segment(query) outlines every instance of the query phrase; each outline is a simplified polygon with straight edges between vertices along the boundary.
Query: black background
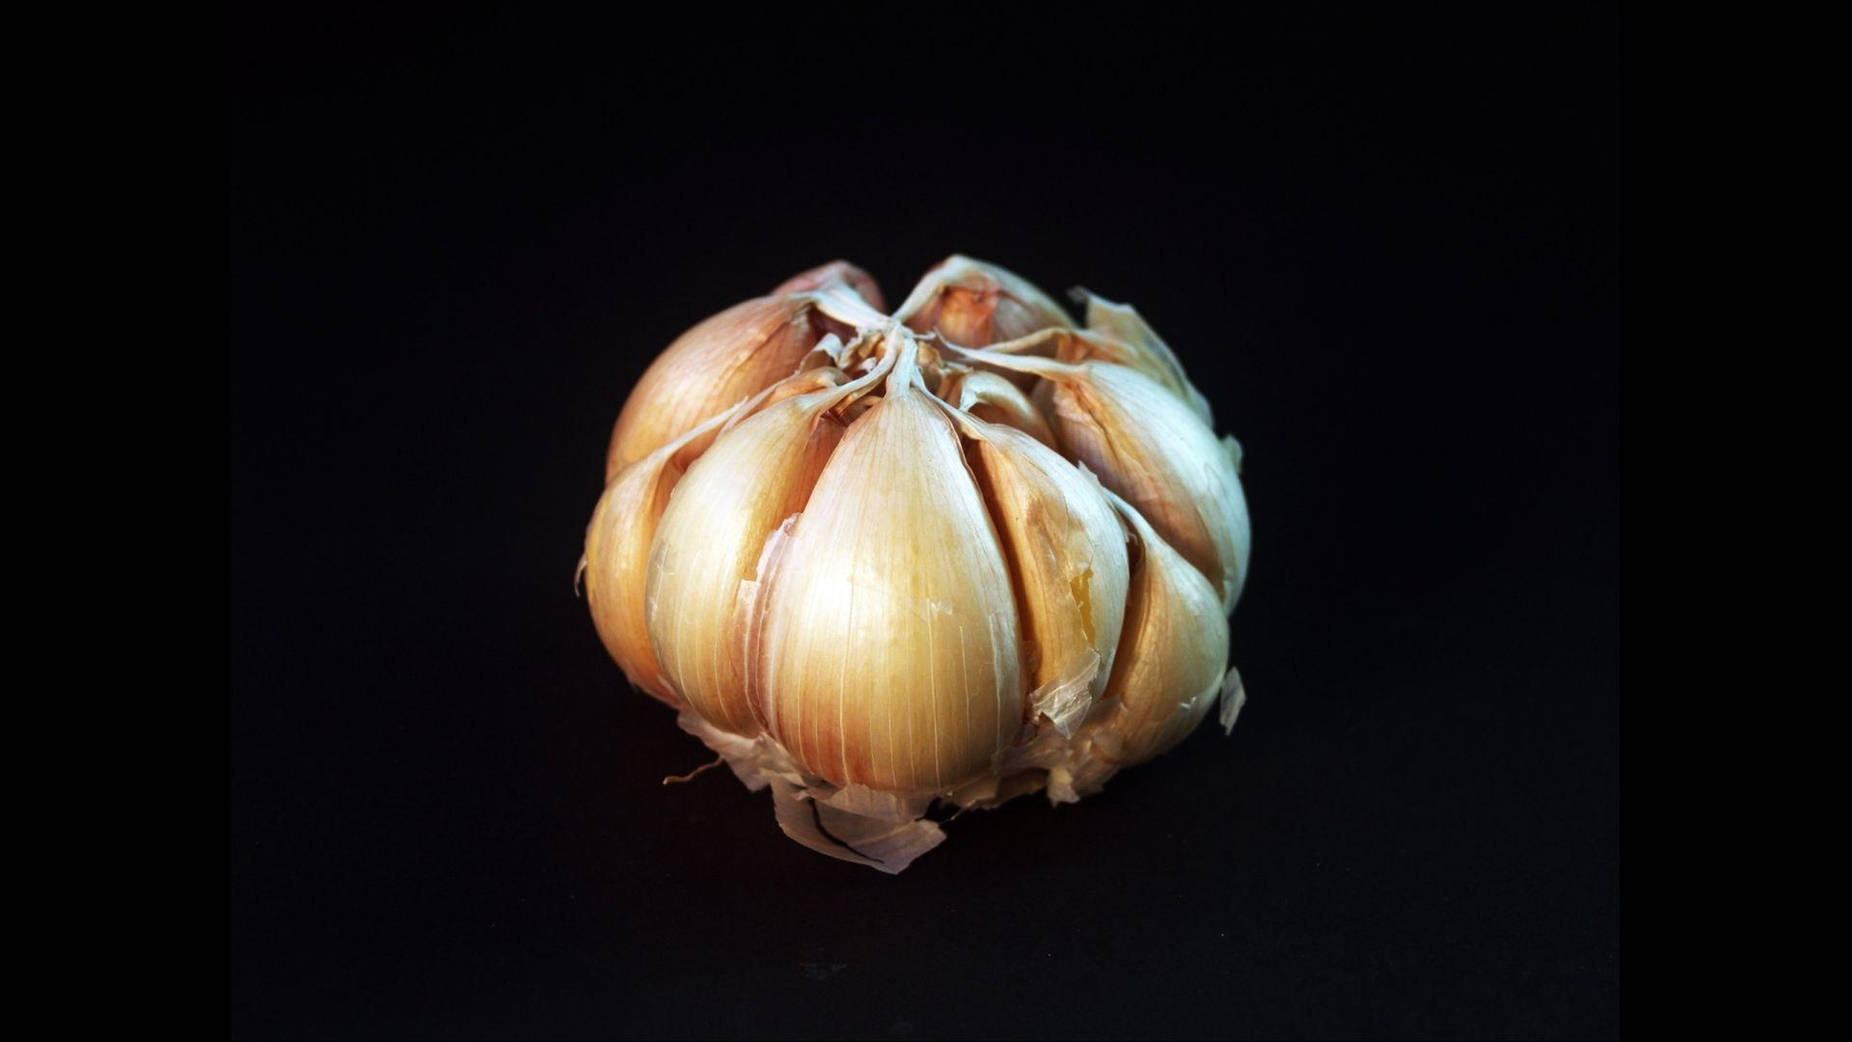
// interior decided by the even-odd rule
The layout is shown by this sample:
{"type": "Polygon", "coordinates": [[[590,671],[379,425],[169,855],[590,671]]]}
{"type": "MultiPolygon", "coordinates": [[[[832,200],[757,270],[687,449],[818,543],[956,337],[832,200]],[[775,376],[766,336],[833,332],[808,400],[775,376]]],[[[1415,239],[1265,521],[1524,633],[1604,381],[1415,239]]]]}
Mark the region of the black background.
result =
{"type": "Polygon", "coordinates": [[[244,13],[232,37],[231,1030],[241,1036],[1605,1036],[1619,1033],[1619,27],[1616,13],[1409,16],[1318,11],[1213,23],[919,8],[890,23],[850,7],[749,16],[702,10],[687,24],[281,12],[244,13]],[[570,582],[612,419],[648,358],[693,321],[836,256],[864,265],[897,300],[924,269],[954,250],[1001,263],[1057,293],[1076,283],[1136,305],[1169,341],[1245,449],[1256,558],[1232,632],[1251,700],[1232,739],[1211,727],[1077,807],[1025,801],[957,821],[948,842],[898,878],[828,860],[782,838],[768,802],[719,772],[667,790],[658,781],[707,757],[606,658],[570,582]]]}

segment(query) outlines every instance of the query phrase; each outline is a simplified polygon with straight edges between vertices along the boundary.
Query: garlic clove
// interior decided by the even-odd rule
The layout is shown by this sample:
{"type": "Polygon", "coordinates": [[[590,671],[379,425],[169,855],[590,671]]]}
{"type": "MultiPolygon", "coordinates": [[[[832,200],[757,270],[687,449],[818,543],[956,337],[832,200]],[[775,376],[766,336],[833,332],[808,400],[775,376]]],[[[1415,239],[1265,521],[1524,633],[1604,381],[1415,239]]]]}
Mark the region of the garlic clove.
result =
{"type": "Polygon", "coordinates": [[[658,520],[670,500],[670,492],[681,475],[674,446],[666,446],[621,470],[611,481],[598,502],[587,530],[583,567],[586,594],[598,635],[633,685],[673,707],[683,704],[662,670],[649,638],[644,592],[651,542],[658,520]]]}
{"type": "Polygon", "coordinates": [[[801,294],[755,298],[714,315],[680,335],[647,369],[625,403],[614,430],[607,458],[606,479],[703,421],[794,372],[825,334],[813,302],[801,294]]]}
{"type": "Polygon", "coordinates": [[[657,526],[672,497],[672,491],[690,465],[704,453],[724,426],[762,404],[779,387],[775,386],[713,416],[620,471],[608,483],[593,511],[579,568],[597,632],[632,684],[671,706],[682,708],[685,704],[662,669],[649,637],[646,588],[652,544],[657,526]]]}
{"type": "Polygon", "coordinates": [[[851,424],[820,476],[805,509],[767,544],[748,650],[754,664],[747,682],[768,729],[806,770],[838,786],[858,784],[889,792],[942,792],[984,769],[1015,736],[1024,715],[1018,621],[1003,551],[949,420],[916,383],[890,383],[888,394],[851,424]]]}
{"type": "Polygon", "coordinates": [[[696,713],[723,730],[750,736],[761,730],[745,691],[743,612],[739,602],[741,584],[754,581],[762,548],[786,517],[803,510],[818,477],[842,436],[843,426],[828,411],[855,389],[851,385],[779,400],[723,433],[680,481],[657,528],[648,571],[648,631],[668,677],[696,713]]]}
{"type": "Polygon", "coordinates": [[[876,310],[885,310],[885,301],[878,283],[869,273],[846,261],[837,260],[799,274],[781,284],[772,291],[774,295],[809,292],[835,285],[846,285],[876,310]]]}
{"type": "Polygon", "coordinates": [[[1045,328],[1070,326],[1073,322],[1061,306],[1028,281],[1000,267],[955,254],[925,275],[895,315],[915,331],[935,331],[956,345],[975,347],[1016,339],[1045,328]]]}
{"type": "Polygon", "coordinates": [[[1152,378],[1129,366],[1091,361],[1076,364],[1006,351],[953,350],[959,361],[993,366],[1042,377],[1034,399],[1051,417],[1064,454],[1094,471],[1106,488],[1130,501],[1158,532],[1218,588],[1225,613],[1232,609],[1245,583],[1250,537],[1247,506],[1238,473],[1239,445],[1221,442],[1181,398],[1152,378]]]}
{"type": "Polygon", "coordinates": [[[1057,432],[1067,453],[1095,472],[1106,487],[1131,502],[1176,551],[1198,568],[1218,589],[1224,610],[1232,610],[1245,582],[1250,540],[1249,518],[1243,489],[1229,450],[1179,398],[1161,384],[1132,368],[1108,363],[1090,362],[1045,373],[1052,386],[1048,394],[1057,432]]]}
{"type": "Polygon", "coordinates": [[[1082,734],[1099,756],[1120,766],[1143,762],[1170,748],[1194,730],[1224,690],[1230,635],[1215,588],[1201,573],[1172,548],[1138,511],[1121,500],[1117,505],[1140,550],[1132,571],[1116,665],[1102,698],[1114,708],[1084,727],[1082,734]]]}
{"type": "Polygon", "coordinates": [[[1010,565],[1020,611],[1025,675],[1032,690],[1031,707],[1066,733],[1087,713],[1105,688],[1112,669],[1123,621],[1129,576],[1125,534],[1097,479],[1021,431],[956,415],[961,429],[974,444],[967,458],[990,508],[1010,565]]]}

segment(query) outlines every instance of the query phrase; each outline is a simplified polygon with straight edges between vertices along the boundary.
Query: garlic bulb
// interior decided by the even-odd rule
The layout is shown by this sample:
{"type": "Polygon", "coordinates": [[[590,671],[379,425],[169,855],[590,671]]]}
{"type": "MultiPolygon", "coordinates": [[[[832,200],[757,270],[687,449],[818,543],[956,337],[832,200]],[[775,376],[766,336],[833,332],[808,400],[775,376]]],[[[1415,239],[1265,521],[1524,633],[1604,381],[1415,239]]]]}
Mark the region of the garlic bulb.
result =
{"type": "Polygon", "coordinates": [[[894,873],[945,838],[930,807],[983,808],[1035,790],[1063,803],[1095,792],[1117,771],[1157,755],[1186,737],[1219,699],[1226,727],[1246,697],[1228,660],[1228,617],[1245,583],[1250,534],[1235,442],[1213,434],[1208,405],[1166,345],[1132,309],[1087,294],[1085,328],[1026,280],[994,266],[955,256],[928,274],[890,317],[872,278],[842,261],[821,267],[695,326],[658,357],[623,407],[581,565],[597,632],[633,684],[679,710],[679,724],[714,749],[751,789],[771,787],[778,824],[796,841],[833,856],[894,873]]]}

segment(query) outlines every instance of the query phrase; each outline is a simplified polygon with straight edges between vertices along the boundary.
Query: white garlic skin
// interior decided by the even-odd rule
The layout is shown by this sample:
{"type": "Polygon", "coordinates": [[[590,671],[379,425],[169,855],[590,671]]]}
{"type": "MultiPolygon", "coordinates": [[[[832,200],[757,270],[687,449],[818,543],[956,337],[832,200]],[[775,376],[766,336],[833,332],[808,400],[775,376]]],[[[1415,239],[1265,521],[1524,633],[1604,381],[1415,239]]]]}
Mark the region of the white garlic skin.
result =
{"type": "Polygon", "coordinates": [[[944,837],[922,814],[933,799],[980,807],[1043,788],[1057,802],[1093,793],[1117,771],[1157,755],[1189,735],[1230,684],[1228,616],[1245,585],[1251,536],[1236,444],[1212,431],[1209,407],[1169,348],[1131,308],[1088,295],[1085,330],[1039,289],[1005,270],[956,255],[928,274],[889,319],[872,278],[843,261],[820,267],[697,325],[660,355],[628,399],[613,438],[607,484],[586,537],[586,588],[600,636],[633,683],[682,712],[682,726],[721,753],[752,788],[772,783],[780,824],[793,839],[833,856],[894,872],[944,837]]]}
{"type": "Polygon", "coordinates": [[[922,390],[911,388],[878,402],[853,423],[825,468],[761,589],[763,620],[755,654],[754,694],[770,731],[806,769],[834,784],[907,792],[942,792],[981,770],[1018,734],[1024,708],[1017,612],[1001,547],[950,424],[922,390]]]}

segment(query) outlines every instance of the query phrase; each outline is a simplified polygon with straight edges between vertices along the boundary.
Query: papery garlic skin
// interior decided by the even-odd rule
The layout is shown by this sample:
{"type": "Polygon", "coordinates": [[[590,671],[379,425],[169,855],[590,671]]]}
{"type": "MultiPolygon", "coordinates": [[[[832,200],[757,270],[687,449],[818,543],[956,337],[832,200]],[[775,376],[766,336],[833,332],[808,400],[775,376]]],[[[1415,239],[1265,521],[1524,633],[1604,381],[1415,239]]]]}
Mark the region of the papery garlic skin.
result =
{"type": "Polygon", "coordinates": [[[898,792],[941,792],[982,769],[1015,736],[1024,716],[1016,608],[1000,544],[947,419],[922,388],[909,385],[881,399],[849,427],[761,586],[763,620],[755,654],[754,692],[770,731],[808,771],[838,786],[857,785],[898,792]]]}
{"type": "Polygon", "coordinates": [[[748,788],[771,788],[779,828],[799,843],[830,856],[894,873],[945,838],[928,807],[985,808],[1036,790],[1059,804],[1094,794],[1118,772],[1181,742],[1219,701],[1230,726],[1245,696],[1229,658],[1228,616],[1244,587],[1251,537],[1236,441],[1215,435],[1210,408],[1170,349],[1134,309],[1084,293],[1086,329],[1026,279],[956,254],[926,275],[890,317],[872,277],[844,261],[823,265],[695,326],[661,354],[627,401],[612,439],[606,485],[586,534],[585,586],[600,638],[634,684],[678,710],[680,726],[719,754],[748,788]]]}

